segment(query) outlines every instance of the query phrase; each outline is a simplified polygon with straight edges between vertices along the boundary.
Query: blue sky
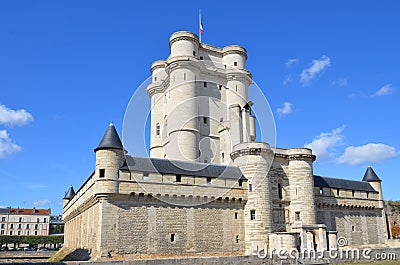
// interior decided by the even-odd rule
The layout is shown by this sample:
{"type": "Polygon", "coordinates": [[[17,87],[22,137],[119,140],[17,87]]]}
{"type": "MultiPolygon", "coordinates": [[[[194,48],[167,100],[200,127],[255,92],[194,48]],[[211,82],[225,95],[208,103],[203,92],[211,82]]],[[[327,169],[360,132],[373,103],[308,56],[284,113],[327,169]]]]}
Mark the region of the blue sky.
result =
{"type": "Polygon", "coordinates": [[[78,188],[93,171],[95,162],[94,150],[112,120],[121,134],[125,108],[135,90],[149,75],[151,62],[165,58],[169,51],[168,41],[171,33],[180,30],[198,31],[198,10],[202,9],[204,30],[203,42],[218,46],[237,44],[246,47],[249,56],[247,65],[254,79],[264,92],[275,114],[278,147],[312,146],[319,156],[314,166],[314,174],[361,180],[367,166],[371,165],[382,179],[385,199],[399,200],[398,186],[399,152],[400,148],[399,107],[400,77],[398,63],[400,59],[399,1],[247,1],[137,1],[19,1],[0,1],[0,206],[52,208],[52,213],[61,213],[61,199],[70,185],[78,188]]]}

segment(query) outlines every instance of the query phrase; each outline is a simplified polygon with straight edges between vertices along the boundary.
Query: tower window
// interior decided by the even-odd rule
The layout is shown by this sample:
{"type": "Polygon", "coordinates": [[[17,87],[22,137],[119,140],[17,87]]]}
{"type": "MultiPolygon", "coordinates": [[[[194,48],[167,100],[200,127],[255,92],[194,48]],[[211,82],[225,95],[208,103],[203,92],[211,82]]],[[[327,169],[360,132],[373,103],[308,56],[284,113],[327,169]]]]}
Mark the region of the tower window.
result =
{"type": "Polygon", "coordinates": [[[300,212],[295,212],[295,221],[300,221],[300,212]]]}
{"type": "Polygon", "coordinates": [[[355,232],[355,226],[353,224],[352,228],[352,232],[355,232]]]}
{"type": "Polygon", "coordinates": [[[207,184],[211,184],[211,177],[207,177],[207,184]]]}
{"type": "Polygon", "coordinates": [[[235,60],[234,65],[235,66],[239,65],[238,64],[235,60]]]}
{"type": "Polygon", "coordinates": [[[104,178],[105,176],[105,169],[100,169],[99,172],[99,178],[104,178]]]}
{"type": "Polygon", "coordinates": [[[319,194],[322,194],[320,195],[324,194],[324,191],[322,187],[320,187],[319,194]]]}
{"type": "Polygon", "coordinates": [[[249,192],[252,192],[252,184],[250,183],[248,184],[249,192]]]}
{"type": "Polygon", "coordinates": [[[224,160],[224,153],[221,153],[221,156],[223,162],[224,160]]]}
{"type": "Polygon", "coordinates": [[[243,185],[243,180],[239,179],[238,182],[239,187],[242,187],[243,185]]]}
{"type": "Polygon", "coordinates": [[[338,197],[340,194],[340,189],[339,190],[338,188],[336,193],[338,197]]]}
{"type": "Polygon", "coordinates": [[[147,172],[143,172],[143,180],[146,181],[149,179],[149,173],[147,172]]]}
{"type": "Polygon", "coordinates": [[[200,56],[200,60],[203,60],[203,58],[204,57],[200,56]]]}
{"type": "Polygon", "coordinates": [[[238,219],[238,214],[239,213],[235,212],[235,219],[238,219]]]}
{"type": "Polygon", "coordinates": [[[203,85],[205,87],[207,87],[207,82],[204,82],[203,85]]]}
{"type": "Polygon", "coordinates": [[[255,220],[256,219],[255,210],[250,210],[250,220],[255,220]]]}
{"type": "Polygon", "coordinates": [[[352,197],[355,197],[355,192],[356,191],[352,190],[352,197]]]}
{"type": "Polygon", "coordinates": [[[156,135],[159,136],[160,136],[160,124],[157,124],[156,127],[156,135]]]}
{"type": "Polygon", "coordinates": [[[157,81],[157,77],[154,77],[154,81],[157,81]]]}
{"type": "Polygon", "coordinates": [[[194,50],[193,52],[193,56],[196,56],[196,52],[194,50]]]}
{"type": "Polygon", "coordinates": [[[222,85],[218,85],[219,90],[223,89],[222,88],[222,85]]]}
{"type": "Polygon", "coordinates": [[[181,175],[176,175],[176,182],[181,182],[181,175]]]}
{"type": "Polygon", "coordinates": [[[171,242],[175,242],[175,234],[171,234],[170,238],[171,242]]]}
{"type": "Polygon", "coordinates": [[[237,234],[236,237],[236,243],[239,243],[239,238],[237,234]]]}
{"type": "Polygon", "coordinates": [[[208,121],[207,117],[203,117],[203,123],[206,124],[208,123],[208,121]]]}
{"type": "Polygon", "coordinates": [[[280,183],[278,183],[278,195],[279,199],[283,199],[282,184],[280,183]]]}

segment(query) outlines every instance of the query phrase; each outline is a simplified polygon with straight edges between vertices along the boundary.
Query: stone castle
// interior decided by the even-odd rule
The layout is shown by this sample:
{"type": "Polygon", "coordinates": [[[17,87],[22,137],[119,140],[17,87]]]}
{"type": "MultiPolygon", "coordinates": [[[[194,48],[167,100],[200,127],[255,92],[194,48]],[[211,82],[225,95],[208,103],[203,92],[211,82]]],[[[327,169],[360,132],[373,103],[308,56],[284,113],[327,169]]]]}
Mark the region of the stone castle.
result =
{"type": "Polygon", "coordinates": [[[65,223],[65,246],[72,249],[82,248],[90,251],[93,257],[112,255],[145,255],[149,254],[174,255],[196,253],[230,255],[251,255],[262,249],[267,250],[280,248],[319,251],[338,248],[337,240],[344,237],[347,245],[385,244],[387,233],[382,194],[381,181],[370,166],[361,181],[332,178],[314,175],[313,164],[315,157],[310,149],[304,148],[283,149],[270,147],[268,143],[256,142],[257,121],[251,110],[253,104],[248,97],[248,89],[252,81],[252,75],[246,68],[247,53],[245,48],[236,45],[220,48],[199,42],[198,36],[190,32],[175,32],[170,39],[171,52],[166,60],[160,60],[152,63],[152,83],[146,88],[151,101],[150,158],[132,156],[127,154],[113,124],[109,126],[102,140],[95,150],[96,158],[95,170],[75,193],[72,186],[63,199],[63,219],[65,223]]]}

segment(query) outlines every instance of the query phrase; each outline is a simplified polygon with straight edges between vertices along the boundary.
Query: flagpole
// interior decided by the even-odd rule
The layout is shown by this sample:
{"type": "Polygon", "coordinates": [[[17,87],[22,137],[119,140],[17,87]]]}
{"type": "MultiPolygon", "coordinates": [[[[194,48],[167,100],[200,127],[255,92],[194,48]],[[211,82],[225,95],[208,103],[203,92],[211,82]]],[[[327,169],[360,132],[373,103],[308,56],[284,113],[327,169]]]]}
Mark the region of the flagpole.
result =
{"type": "Polygon", "coordinates": [[[199,41],[201,44],[202,40],[201,27],[201,8],[199,11],[199,41]]]}

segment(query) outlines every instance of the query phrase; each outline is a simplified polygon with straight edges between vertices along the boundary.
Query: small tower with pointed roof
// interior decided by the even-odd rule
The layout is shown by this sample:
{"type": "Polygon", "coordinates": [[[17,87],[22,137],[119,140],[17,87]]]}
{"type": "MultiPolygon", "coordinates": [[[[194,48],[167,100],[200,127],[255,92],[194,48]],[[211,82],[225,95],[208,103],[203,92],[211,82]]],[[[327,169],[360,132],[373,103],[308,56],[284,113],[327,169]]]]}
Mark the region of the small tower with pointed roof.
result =
{"type": "Polygon", "coordinates": [[[108,128],[98,146],[93,150],[96,154],[96,166],[95,170],[94,179],[97,183],[96,188],[96,193],[118,193],[118,188],[119,168],[124,164],[125,158],[125,151],[119,136],[112,122],[108,128]]]}
{"type": "Polygon", "coordinates": [[[71,185],[67,192],[66,193],[63,199],[63,206],[64,208],[66,204],[74,197],[75,193],[73,186],[71,185]]]}
{"type": "MultiPolygon", "coordinates": [[[[382,191],[382,187],[381,183],[382,181],[375,172],[370,165],[368,167],[363,177],[362,181],[367,182],[378,192],[379,192],[379,196],[378,200],[379,200],[378,206],[382,209],[382,220],[384,224],[386,223],[386,216],[384,208],[384,203],[382,191]]],[[[385,225],[383,227],[384,231],[384,235],[383,242],[388,238],[387,235],[388,235],[387,226],[385,225]]]]}

